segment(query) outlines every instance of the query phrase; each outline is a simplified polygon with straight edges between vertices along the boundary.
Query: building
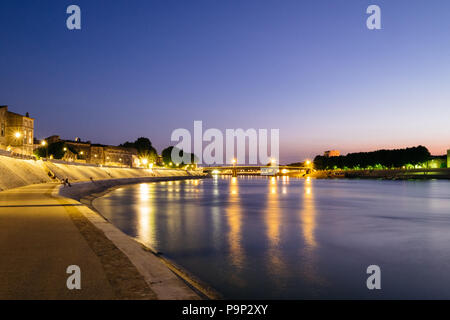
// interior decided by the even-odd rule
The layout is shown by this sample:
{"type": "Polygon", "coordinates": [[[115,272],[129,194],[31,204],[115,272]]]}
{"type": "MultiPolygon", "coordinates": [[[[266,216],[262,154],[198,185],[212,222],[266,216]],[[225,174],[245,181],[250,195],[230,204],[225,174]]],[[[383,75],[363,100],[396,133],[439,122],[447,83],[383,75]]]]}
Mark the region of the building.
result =
{"type": "Polygon", "coordinates": [[[112,146],[96,145],[92,145],[91,148],[90,163],[98,164],[110,166],[120,166],[135,167],[139,166],[137,152],[137,150],[133,148],[128,148],[112,146]]]}
{"type": "Polygon", "coordinates": [[[8,111],[8,106],[0,106],[0,149],[10,151],[18,154],[31,156],[33,153],[34,129],[34,119],[28,116],[28,112],[25,116],[12,112],[8,111]]]}
{"type": "Polygon", "coordinates": [[[340,151],[338,150],[328,150],[330,151],[325,151],[324,154],[325,157],[333,157],[340,156],[340,151]]]}
{"type": "Polygon", "coordinates": [[[84,142],[77,138],[74,140],[63,140],[58,136],[51,136],[45,140],[50,144],[58,142],[64,142],[64,154],[63,161],[85,163],[109,166],[136,167],[139,165],[137,153],[137,150],[133,148],[128,148],[96,144],[92,144],[88,141],[84,142]]]}

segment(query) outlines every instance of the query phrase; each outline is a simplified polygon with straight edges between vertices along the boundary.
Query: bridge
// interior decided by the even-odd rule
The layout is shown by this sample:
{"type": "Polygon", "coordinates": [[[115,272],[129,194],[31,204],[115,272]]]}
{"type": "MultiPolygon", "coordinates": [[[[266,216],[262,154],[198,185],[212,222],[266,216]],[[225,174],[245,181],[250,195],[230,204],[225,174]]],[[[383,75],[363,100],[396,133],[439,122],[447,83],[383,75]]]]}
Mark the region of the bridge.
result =
{"type": "Polygon", "coordinates": [[[234,176],[241,175],[299,175],[303,176],[303,175],[311,173],[312,169],[311,167],[291,166],[257,166],[251,165],[247,166],[237,165],[232,166],[226,166],[206,167],[198,168],[203,170],[204,173],[214,174],[221,175],[230,175],[234,176]]]}

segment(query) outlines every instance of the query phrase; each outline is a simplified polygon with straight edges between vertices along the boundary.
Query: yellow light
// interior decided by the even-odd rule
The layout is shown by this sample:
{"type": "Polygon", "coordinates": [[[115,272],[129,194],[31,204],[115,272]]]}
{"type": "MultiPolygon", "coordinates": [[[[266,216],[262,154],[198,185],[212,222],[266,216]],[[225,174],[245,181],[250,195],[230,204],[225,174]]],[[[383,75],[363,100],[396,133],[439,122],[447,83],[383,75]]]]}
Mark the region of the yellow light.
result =
{"type": "Polygon", "coordinates": [[[67,151],[67,148],[65,147],[64,146],[63,151],[67,151]]]}
{"type": "Polygon", "coordinates": [[[41,143],[42,146],[45,146],[47,143],[44,139],[41,143]]]}
{"type": "Polygon", "coordinates": [[[85,153],[82,151],[79,153],[82,155],[85,153]]]}
{"type": "Polygon", "coordinates": [[[232,159],[232,163],[235,164],[236,164],[237,160],[236,159],[232,159]]]}
{"type": "Polygon", "coordinates": [[[286,169],[282,169],[282,174],[287,174],[289,171],[286,169]]]}
{"type": "Polygon", "coordinates": [[[310,160],[306,160],[305,162],[308,167],[311,163],[311,161],[310,160]]]}
{"type": "Polygon", "coordinates": [[[143,160],[142,158],[142,162],[145,166],[146,165],[148,164],[148,160],[144,158],[143,160]]]}
{"type": "Polygon", "coordinates": [[[276,159],[271,159],[271,163],[274,164],[276,163],[276,159]]]}
{"type": "Polygon", "coordinates": [[[20,138],[21,137],[21,133],[20,132],[16,132],[15,135],[16,138],[20,138]]]}

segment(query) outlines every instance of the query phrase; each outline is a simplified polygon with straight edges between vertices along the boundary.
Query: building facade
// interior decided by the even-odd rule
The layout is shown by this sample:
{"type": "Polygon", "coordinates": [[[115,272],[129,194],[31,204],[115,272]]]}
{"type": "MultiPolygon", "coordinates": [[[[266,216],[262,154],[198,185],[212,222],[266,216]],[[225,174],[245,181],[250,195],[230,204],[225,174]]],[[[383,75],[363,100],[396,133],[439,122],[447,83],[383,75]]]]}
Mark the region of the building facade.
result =
{"type": "Polygon", "coordinates": [[[78,139],[72,140],[61,140],[59,136],[53,136],[46,139],[49,145],[50,144],[61,141],[64,142],[64,155],[63,160],[71,162],[75,162],[92,164],[109,166],[130,167],[137,167],[139,163],[137,155],[137,150],[132,148],[128,148],[95,144],[91,144],[90,142],[83,142],[78,139]]]}
{"type": "Polygon", "coordinates": [[[34,126],[34,119],[28,116],[28,114],[24,116],[19,114],[8,111],[8,106],[0,106],[0,149],[10,151],[17,154],[32,156],[33,154],[34,126]]]}
{"type": "Polygon", "coordinates": [[[338,150],[328,150],[330,151],[325,151],[324,154],[325,157],[333,157],[340,156],[340,151],[338,150]]]}

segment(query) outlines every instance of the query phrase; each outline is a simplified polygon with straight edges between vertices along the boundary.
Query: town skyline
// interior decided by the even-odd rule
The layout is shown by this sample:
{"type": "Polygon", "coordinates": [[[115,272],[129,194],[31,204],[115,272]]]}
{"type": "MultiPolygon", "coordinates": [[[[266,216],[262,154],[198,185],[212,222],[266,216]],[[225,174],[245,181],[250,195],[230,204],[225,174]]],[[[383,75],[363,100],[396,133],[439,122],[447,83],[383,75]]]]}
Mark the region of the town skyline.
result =
{"type": "Polygon", "coordinates": [[[170,141],[171,131],[180,128],[191,128],[193,121],[202,120],[208,128],[280,129],[280,161],[286,163],[310,158],[327,150],[338,149],[344,153],[425,145],[433,155],[443,155],[449,147],[450,135],[446,121],[450,116],[448,105],[450,95],[444,84],[449,83],[450,65],[446,60],[450,47],[444,40],[450,23],[445,17],[450,5],[442,0],[427,4],[417,3],[377,1],[382,11],[382,30],[368,30],[365,26],[367,1],[351,1],[331,7],[329,0],[312,3],[262,1],[249,1],[244,4],[235,1],[216,3],[201,1],[189,4],[136,1],[131,5],[121,0],[108,5],[108,14],[104,13],[105,1],[76,1],[83,11],[82,30],[69,31],[65,25],[67,3],[26,1],[27,10],[12,0],[0,3],[0,18],[6,22],[0,32],[0,38],[9,45],[3,49],[0,67],[4,76],[0,80],[3,104],[22,114],[28,113],[39,119],[34,132],[38,139],[57,134],[69,140],[77,137],[97,143],[116,145],[144,136],[149,138],[158,151],[174,143],[170,141]],[[406,4],[413,9],[406,13],[403,9],[406,4]]]}

